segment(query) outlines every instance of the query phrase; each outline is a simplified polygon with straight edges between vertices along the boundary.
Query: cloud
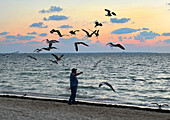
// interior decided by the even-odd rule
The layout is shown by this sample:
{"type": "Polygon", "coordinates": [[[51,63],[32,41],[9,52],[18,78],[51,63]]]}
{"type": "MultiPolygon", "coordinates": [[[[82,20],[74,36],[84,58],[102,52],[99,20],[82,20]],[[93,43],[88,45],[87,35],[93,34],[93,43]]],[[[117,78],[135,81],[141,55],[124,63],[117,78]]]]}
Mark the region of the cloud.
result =
{"type": "Polygon", "coordinates": [[[142,28],[142,30],[149,30],[149,28],[142,28]]]}
{"type": "Polygon", "coordinates": [[[26,44],[41,44],[43,42],[33,41],[29,41],[31,42],[26,42],[26,44]]]}
{"type": "Polygon", "coordinates": [[[1,32],[0,35],[6,35],[10,32],[1,32]]]}
{"type": "Polygon", "coordinates": [[[17,40],[5,40],[6,43],[15,42],[17,40]]]}
{"type": "Polygon", "coordinates": [[[144,39],[145,38],[141,35],[136,35],[138,36],[134,36],[135,41],[136,40],[139,40],[141,42],[145,42],[144,39]]]}
{"type": "Polygon", "coordinates": [[[115,18],[110,18],[110,21],[113,23],[125,23],[129,21],[131,19],[129,18],[123,18],[119,19],[115,18]]]}
{"type": "Polygon", "coordinates": [[[163,42],[169,44],[170,44],[170,39],[166,39],[168,40],[164,40],[163,42]]]}
{"type": "Polygon", "coordinates": [[[51,16],[50,15],[47,19],[45,16],[43,20],[45,21],[52,20],[58,21],[63,20],[67,20],[69,18],[63,15],[53,15],[51,16]]]}
{"type": "Polygon", "coordinates": [[[142,31],[144,32],[140,32],[137,36],[134,36],[135,41],[136,40],[139,40],[141,42],[145,42],[146,39],[153,39],[157,37],[155,36],[160,36],[160,34],[152,32],[153,31],[148,32],[146,31],[142,31]]]}
{"type": "Polygon", "coordinates": [[[36,35],[38,33],[34,32],[30,32],[32,33],[26,33],[29,35],[36,35]]]}
{"type": "Polygon", "coordinates": [[[68,28],[66,29],[70,28],[74,28],[71,26],[67,25],[63,25],[58,28],[68,28]]]}
{"type": "Polygon", "coordinates": [[[4,38],[9,39],[23,40],[30,40],[37,37],[33,36],[23,36],[19,34],[17,36],[9,35],[4,38]]]}
{"type": "Polygon", "coordinates": [[[46,24],[46,26],[42,23],[44,22],[40,22],[38,23],[34,23],[28,27],[32,27],[43,28],[47,28],[48,26],[46,24]]]}
{"type": "Polygon", "coordinates": [[[170,33],[164,33],[161,35],[166,36],[170,36],[170,33]]]}
{"type": "Polygon", "coordinates": [[[119,41],[123,41],[122,38],[123,40],[122,36],[120,36],[118,37],[119,41]]]}
{"type": "Polygon", "coordinates": [[[43,33],[39,34],[39,36],[43,37],[47,36],[47,33],[43,33]]]}
{"type": "Polygon", "coordinates": [[[125,34],[132,33],[138,31],[142,30],[141,29],[137,29],[129,28],[121,28],[116,30],[115,30],[110,33],[113,34],[125,34]]]}
{"type": "Polygon", "coordinates": [[[42,13],[46,13],[59,12],[63,10],[62,8],[54,6],[51,6],[51,8],[47,10],[43,9],[38,12],[42,13]]]}

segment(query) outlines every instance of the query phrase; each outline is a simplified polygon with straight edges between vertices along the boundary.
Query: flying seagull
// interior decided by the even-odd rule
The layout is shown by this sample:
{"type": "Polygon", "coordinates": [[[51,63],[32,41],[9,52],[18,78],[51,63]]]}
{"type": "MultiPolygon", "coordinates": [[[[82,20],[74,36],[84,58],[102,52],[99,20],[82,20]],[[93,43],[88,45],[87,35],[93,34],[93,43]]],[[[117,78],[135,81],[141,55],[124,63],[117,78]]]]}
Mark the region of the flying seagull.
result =
{"type": "Polygon", "coordinates": [[[87,37],[92,37],[92,36],[96,31],[96,30],[91,33],[90,35],[89,32],[85,31],[87,30],[82,29],[87,35],[87,37]]]}
{"type": "Polygon", "coordinates": [[[110,42],[105,45],[109,45],[111,48],[114,47],[118,47],[124,50],[126,49],[121,45],[119,44],[114,44],[110,42]]]}
{"type": "Polygon", "coordinates": [[[38,49],[38,48],[35,50],[33,51],[38,53],[42,51],[42,49],[38,49]]]}
{"type": "Polygon", "coordinates": [[[48,60],[56,64],[57,64],[59,63],[55,60],[48,60]]]}
{"type": "Polygon", "coordinates": [[[76,42],[74,43],[76,51],[78,51],[78,44],[83,44],[81,45],[90,46],[83,42],[76,42]]]}
{"type": "Polygon", "coordinates": [[[19,51],[11,53],[3,56],[8,57],[9,57],[17,53],[19,53],[19,51]]]}
{"type": "Polygon", "coordinates": [[[79,30],[73,30],[75,31],[71,30],[69,33],[72,35],[76,35],[76,32],[79,32],[79,30]]]}
{"type": "Polygon", "coordinates": [[[105,84],[111,88],[114,92],[117,92],[113,89],[112,85],[107,82],[102,82],[99,84],[99,88],[100,87],[105,84]]]}
{"type": "Polygon", "coordinates": [[[31,56],[32,55],[27,55],[27,57],[29,57],[35,60],[38,60],[36,58],[31,56]]]}
{"type": "Polygon", "coordinates": [[[94,28],[95,27],[100,26],[103,26],[102,23],[100,23],[96,21],[95,24],[94,28]]]}
{"type": "Polygon", "coordinates": [[[60,57],[56,56],[58,55],[52,54],[56,59],[57,61],[62,60],[60,59],[64,56],[63,53],[60,57]]]}
{"type": "Polygon", "coordinates": [[[93,67],[97,67],[97,65],[103,60],[100,60],[96,63],[95,63],[93,67]]]}
{"type": "Polygon", "coordinates": [[[53,43],[59,43],[59,41],[55,40],[50,40],[46,39],[42,41],[46,41],[48,44],[53,43]]]}
{"type": "Polygon", "coordinates": [[[111,17],[112,15],[116,16],[117,15],[113,12],[107,9],[104,10],[108,13],[104,16],[108,16],[111,17]]]}
{"type": "Polygon", "coordinates": [[[63,36],[59,30],[55,30],[53,29],[49,32],[52,34],[55,32],[57,32],[59,36],[59,37],[68,36],[70,35],[63,34],[63,36]]]}
{"type": "MultiPolygon", "coordinates": [[[[98,40],[99,33],[99,30],[95,30],[97,31],[94,33],[96,36],[98,40]]],[[[91,29],[88,30],[93,31],[91,29]]]]}
{"type": "Polygon", "coordinates": [[[168,104],[162,104],[154,103],[150,103],[152,104],[156,104],[159,108],[160,109],[165,106],[168,106],[168,104]]]}

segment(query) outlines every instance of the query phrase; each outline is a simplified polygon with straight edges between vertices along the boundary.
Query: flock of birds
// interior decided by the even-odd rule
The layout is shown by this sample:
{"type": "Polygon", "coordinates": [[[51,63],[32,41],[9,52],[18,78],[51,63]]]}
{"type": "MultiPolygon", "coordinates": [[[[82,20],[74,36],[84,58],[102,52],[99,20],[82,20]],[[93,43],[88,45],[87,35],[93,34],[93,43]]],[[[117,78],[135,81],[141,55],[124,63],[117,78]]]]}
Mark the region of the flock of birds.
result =
{"type": "MultiPolygon", "coordinates": [[[[35,50],[33,51],[38,53],[41,52],[43,50],[50,51],[52,49],[58,49],[58,48],[51,46],[55,43],[59,43],[59,41],[55,40],[51,40],[47,39],[42,41],[43,43],[45,40],[48,45],[48,47],[38,48],[35,50]]],[[[89,33],[87,30],[83,29],[81,30],[83,31],[86,33],[86,37],[89,38],[93,36],[94,34],[98,39],[99,34],[99,30],[93,30],[95,31],[89,30],[93,32],[89,33]]],[[[124,46],[122,46],[122,45],[118,43],[119,44],[115,44],[111,42],[110,42],[105,45],[107,45],[111,47],[111,48],[115,47],[119,47],[120,49],[125,50],[124,46]]],[[[58,64],[58,61],[62,60],[60,59],[64,56],[62,53],[62,55],[58,57],[58,56],[54,54],[50,54],[55,57],[55,60],[48,60],[56,64],[58,64]]],[[[99,84],[99,88],[100,87],[104,85],[107,85],[113,92],[117,92],[115,90],[110,83],[106,82],[102,82],[99,84]]],[[[70,35],[64,34],[60,34],[62,33],[58,30],[52,29],[50,32],[51,34],[56,33],[60,36],[58,37],[68,36],[70,35]]],[[[78,45],[81,45],[79,44],[89,47],[89,45],[83,42],[79,41],[80,42],[76,42],[74,43],[75,49],[77,52],[78,50],[78,45]]],[[[107,9],[104,10],[108,13],[104,16],[106,16],[110,17],[114,15],[115,16],[117,15],[113,12],[107,9]]],[[[165,106],[169,106],[166,104],[162,104],[154,103],[150,103],[152,104],[156,104],[159,108],[160,109],[165,106]]],[[[72,35],[76,35],[76,33],[80,31],[80,30],[71,30],[69,33],[72,35]]],[[[94,28],[98,27],[99,26],[103,26],[103,24],[96,21],[95,24],[94,28]]],[[[4,56],[8,57],[12,56],[14,54],[18,53],[19,51],[11,53],[7,55],[4,56]]],[[[32,59],[36,60],[38,59],[30,55],[28,55],[26,56],[32,59]]],[[[95,63],[93,67],[97,67],[97,65],[102,61],[100,60],[96,63],[95,63]]],[[[135,81],[144,81],[146,80],[136,79],[133,78],[132,80],[135,81]]],[[[70,88],[67,89],[70,90],[70,88]]],[[[26,96],[26,94],[23,95],[26,96]]]]}

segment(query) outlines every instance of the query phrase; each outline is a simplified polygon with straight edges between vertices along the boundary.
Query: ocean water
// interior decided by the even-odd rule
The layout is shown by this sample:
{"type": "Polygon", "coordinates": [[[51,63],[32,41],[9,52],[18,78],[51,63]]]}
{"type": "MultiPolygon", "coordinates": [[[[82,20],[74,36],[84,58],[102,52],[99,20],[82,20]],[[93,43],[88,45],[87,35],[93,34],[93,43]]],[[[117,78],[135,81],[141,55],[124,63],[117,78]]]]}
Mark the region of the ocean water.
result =
{"type": "Polygon", "coordinates": [[[5,94],[10,93],[17,94],[21,94],[28,93],[26,95],[51,97],[56,98],[69,99],[70,91],[66,89],[69,88],[69,78],[72,68],[78,68],[77,72],[83,71],[83,73],[77,77],[79,81],[79,85],[77,93],[77,100],[114,104],[122,105],[135,106],[146,108],[151,108],[155,109],[159,107],[152,103],[164,104],[168,104],[169,106],[162,107],[162,109],[170,110],[170,58],[170,54],[152,53],[129,53],[91,54],[65,54],[61,61],[56,64],[48,60],[56,60],[51,54],[43,54],[38,53],[34,54],[28,53],[26,54],[15,54],[9,57],[5,57],[4,54],[0,54],[0,93],[5,94]],[[107,82],[112,85],[116,92],[113,92],[108,86],[104,85],[102,87],[98,87],[100,82],[107,82]],[[26,56],[30,55],[38,59],[37,61],[26,56]],[[98,62],[97,66],[93,66],[98,62]]]}

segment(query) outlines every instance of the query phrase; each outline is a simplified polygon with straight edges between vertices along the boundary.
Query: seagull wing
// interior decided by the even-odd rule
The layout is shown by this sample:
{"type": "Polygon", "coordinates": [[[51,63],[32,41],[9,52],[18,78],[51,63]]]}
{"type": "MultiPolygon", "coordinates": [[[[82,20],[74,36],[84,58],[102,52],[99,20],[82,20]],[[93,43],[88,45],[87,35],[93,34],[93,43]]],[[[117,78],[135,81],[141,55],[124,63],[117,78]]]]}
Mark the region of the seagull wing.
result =
{"type": "Polygon", "coordinates": [[[90,36],[92,36],[96,31],[96,30],[92,32],[90,36]]]}
{"type": "Polygon", "coordinates": [[[116,15],[113,11],[112,14],[116,16],[116,15]]]}
{"type": "Polygon", "coordinates": [[[54,54],[50,54],[52,55],[58,60],[59,60],[58,56],[54,54]]]}
{"type": "Polygon", "coordinates": [[[126,49],[120,44],[117,44],[118,47],[124,50],[126,49]]]}
{"type": "Polygon", "coordinates": [[[49,43],[49,48],[51,48],[53,43],[49,43]]]}
{"type": "Polygon", "coordinates": [[[113,89],[112,85],[107,82],[104,83],[108,86],[115,92],[115,90],[113,89]]]}
{"type": "Polygon", "coordinates": [[[89,32],[85,31],[87,30],[81,29],[88,35],[86,36],[90,36],[89,32]]]}
{"type": "Polygon", "coordinates": [[[60,59],[65,55],[63,54],[58,58],[60,59]]]}
{"type": "Polygon", "coordinates": [[[78,46],[76,42],[74,43],[76,51],[78,51],[78,46]]]}
{"type": "Polygon", "coordinates": [[[61,32],[58,30],[56,30],[56,31],[60,37],[62,37],[61,32]]]}
{"type": "Polygon", "coordinates": [[[86,44],[87,43],[81,42],[79,43],[86,46],[90,46],[86,44]]]}

